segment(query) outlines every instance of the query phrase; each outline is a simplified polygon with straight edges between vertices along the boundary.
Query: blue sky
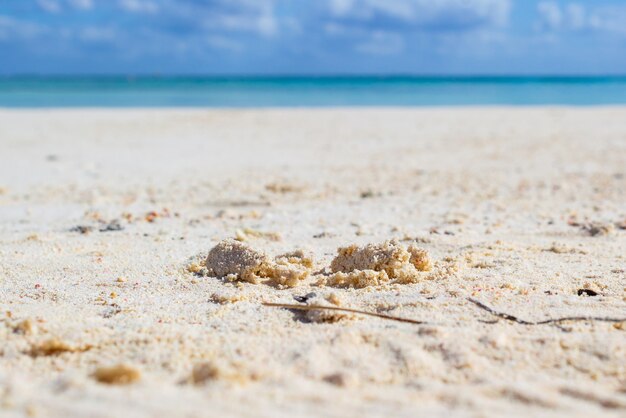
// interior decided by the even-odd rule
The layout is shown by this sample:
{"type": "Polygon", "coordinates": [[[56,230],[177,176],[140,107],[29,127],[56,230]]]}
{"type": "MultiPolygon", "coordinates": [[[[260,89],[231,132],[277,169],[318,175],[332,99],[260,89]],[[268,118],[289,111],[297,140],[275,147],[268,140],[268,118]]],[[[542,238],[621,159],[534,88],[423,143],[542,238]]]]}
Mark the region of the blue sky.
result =
{"type": "Polygon", "coordinates": [[[626,0],[620,0],[292,0],[0,0],[0,74],[91,74],[96,73],[141,74],[393,74],[626,74],[626,0]]]}

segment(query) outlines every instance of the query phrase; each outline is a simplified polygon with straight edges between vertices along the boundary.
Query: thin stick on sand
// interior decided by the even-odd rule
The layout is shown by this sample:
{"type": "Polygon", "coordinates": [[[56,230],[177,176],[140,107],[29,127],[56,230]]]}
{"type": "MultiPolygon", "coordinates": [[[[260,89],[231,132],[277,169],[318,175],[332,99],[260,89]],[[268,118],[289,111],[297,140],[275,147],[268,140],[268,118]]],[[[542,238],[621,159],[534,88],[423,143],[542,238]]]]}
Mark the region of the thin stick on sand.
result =
{"type": "Polygon", "coordinates": [[[626,318],[595,317],[593,316],[576,316],[556,318],[539,321],[528,321],[507,313],[497,311],[481,302],[472,298],[467,298],[467,300],[484,310],[495,316],[513,322],[524,325],[541,325],[558,323],[568,321],[591,321],[614,322],[622,322],[626,321],[626,318]]]}
{"type": "Polygon", "coordinates": [[[327,310],[345,312],[366,315],[394,321],[415,324],[426,324],[427,322],[394,316],[371,312],[348,308],[344,308],[333,306],[309,305],[285,304],[277,303],[263,302],[262,305],[272,307],[301,310],[327,310]]]}
{"type": "MultiPolygon", "coordinates": [[[[497,311],[481,302],[472,298],[467,298],[467,300],[491,314],[500,318],[523,325],[530,325],[534,326],[538,325],[555,324],[567,321],[590,321],[613,322],[617,323],[622,322],[626,322],[626,318],[594,317],[596,316],[573,316],[542,320],[543,321],[528,321],[507,313],[497,311]]],[[[277,303],[263,302],[262,305],[270,307],[310,311],[311,310],[324,310],[345,312],[365,315],[393,321],[415,324],[427,324],[427,322],[372,312],[355,309],[331,306],[287,304],[277,303]]]]}

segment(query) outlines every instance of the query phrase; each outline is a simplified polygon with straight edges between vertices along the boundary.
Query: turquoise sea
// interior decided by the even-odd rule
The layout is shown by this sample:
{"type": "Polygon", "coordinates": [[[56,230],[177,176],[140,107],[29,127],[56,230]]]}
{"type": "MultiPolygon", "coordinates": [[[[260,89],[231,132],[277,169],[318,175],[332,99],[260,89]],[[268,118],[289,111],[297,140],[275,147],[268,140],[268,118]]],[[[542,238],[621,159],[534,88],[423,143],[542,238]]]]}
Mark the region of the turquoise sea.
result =
{"type": "Polygon", "coordinates": [[[49,77],[17,76],[13,77],[0,77],[0,107],[16,108],[29,107],[273,107],[382,106],[542,105],[609,105],[626,104],[626,76],[598,77],[413,77],[406,76],[320,77],[135,77],[49,77]]]}

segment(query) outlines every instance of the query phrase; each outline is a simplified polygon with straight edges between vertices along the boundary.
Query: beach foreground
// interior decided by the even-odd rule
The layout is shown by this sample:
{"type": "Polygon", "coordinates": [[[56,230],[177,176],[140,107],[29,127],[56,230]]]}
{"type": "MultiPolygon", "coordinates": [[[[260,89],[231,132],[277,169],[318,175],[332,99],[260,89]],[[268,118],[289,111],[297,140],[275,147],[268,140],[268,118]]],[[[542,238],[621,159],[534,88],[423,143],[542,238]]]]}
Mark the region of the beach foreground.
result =
{"type": "Polygon", "coordinates": [[[415,416],[416,412],[438,416],[540,415],[623,416],[626,410],[626,321],[579,320],[529,326],[496,316],[467,298],[528,322],[571,316],[626,318],[626,108],[515,108],[226,110],[1,110],[0,120],[0,416],[169,416],[415,416]],[[392,283],[355,289],[317,284],[339,247],[392,240],[427,250],[435,272],[411,284],[392,283]],[[315,274],[288,288],[266,283],[230,282],[198,273],[209,249],[225,238],[236,238],[271,256],[301,248],[313,255],[315,274]],[[417,325],[361,315],[325,315],[266,306],[262,302],[305,304],[307,299],[425,322],[417,325]]]}

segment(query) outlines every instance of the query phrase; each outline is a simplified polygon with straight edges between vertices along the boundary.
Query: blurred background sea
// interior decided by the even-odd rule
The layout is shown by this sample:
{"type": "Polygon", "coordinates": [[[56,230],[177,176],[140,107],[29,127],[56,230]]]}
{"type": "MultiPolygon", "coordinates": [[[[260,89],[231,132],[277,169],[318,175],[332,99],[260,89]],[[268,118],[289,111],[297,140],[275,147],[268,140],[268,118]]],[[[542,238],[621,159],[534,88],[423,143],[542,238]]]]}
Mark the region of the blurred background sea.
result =
{"type": "Polygon", "coordinates": [[[479,105],[611,105],[626,104],[626,76],[592,77],[479,77],[473,76],[451,77],[376,76],[296,77],[216,77],[100,76],[70,77],[0,76],[0,107],[11,108],[74,107],[318,107],[345,106],[456,106],[479,105]]]}

